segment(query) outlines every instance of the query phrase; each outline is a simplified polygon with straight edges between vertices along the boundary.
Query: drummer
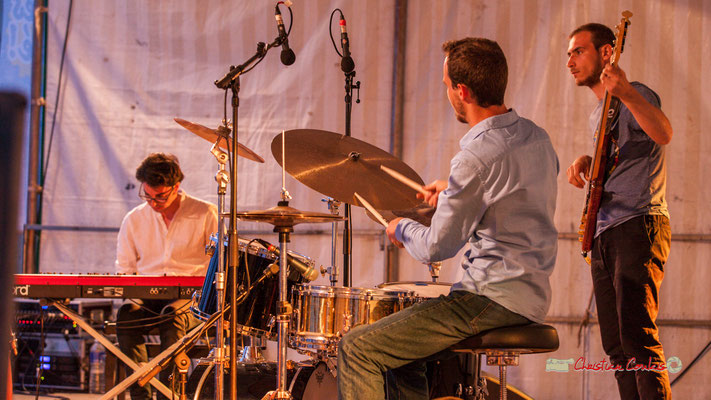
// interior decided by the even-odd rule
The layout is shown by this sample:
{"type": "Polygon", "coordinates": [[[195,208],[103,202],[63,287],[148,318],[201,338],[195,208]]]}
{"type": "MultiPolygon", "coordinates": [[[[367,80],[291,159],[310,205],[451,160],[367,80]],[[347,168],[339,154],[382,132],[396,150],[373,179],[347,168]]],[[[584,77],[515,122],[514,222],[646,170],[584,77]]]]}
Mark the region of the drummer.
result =
{"type": "Polygon", "coordinates": [[[557,248],[557,233],[553,220],[556,203],[558,161],[547,132],[503,105],[507,80],[507,62],[497,42],[479,38],[467,38],[444,43],[443,83],[457,120],[468,125],[470,130],[459,140],[461,151],[453,157],[448,181],[436,181],[424,187],[430,193],[421,197],[436,209],[429,228],[410,219],[396,218],[390,221],[387,231],[390,240],[424,264],[453,257],[466,244],[468,249],[461,260],[463,279],[453,285],[449,296],[428,300],[368,325],[358,326],[345,335],[339,345],[338,360],[339,399],[384,399],[383,372],[388,375],[388,389],[395,398],[428,399],[424,359],[439,353],[463,339],[488,329],[543,321],[549,308],[551,293],[549,278],[554,266],[557,248]]]}
{"type": "MultiPolygon", "coordinates": [[[[205,246],[210,243],[210,235],[217,231],[217,207],[187,194],[179,187],[184,177],[176,157],[172,154],[154,153],[144,159],[136,171],[135,177],[140,182],[139,197],[146,202],[132,209],[124,218],[118,236],[116,264],[116,272],[121,274],[180,275],[205,275],[210,258],[205,252],[205,246]]],[[[119,309],[117,319],[117,335],[120,349],[130,358],[139,364],[147,361],[147,352],[143,335],[157,327],[160,333],[161,351],[178,341],[195,322],[189,314],[187,300],[149,300],[131,299],[119,309]]],[[[130,390],[132,400],[152,399],[149,385],[142,387],[134,384],[130,390]]],[[[169,368],[161,372],[160,380],[166,383],[170,372],[169,368]]],[[[159,393],[159,398],[166,398],[159,393]]]]}

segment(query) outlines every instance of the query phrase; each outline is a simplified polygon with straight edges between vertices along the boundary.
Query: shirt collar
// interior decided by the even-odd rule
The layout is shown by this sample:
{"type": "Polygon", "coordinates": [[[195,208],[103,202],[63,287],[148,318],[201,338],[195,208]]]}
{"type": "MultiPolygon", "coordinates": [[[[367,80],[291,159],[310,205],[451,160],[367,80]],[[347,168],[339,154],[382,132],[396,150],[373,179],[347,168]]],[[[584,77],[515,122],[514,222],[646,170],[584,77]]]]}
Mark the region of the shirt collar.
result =
{"type": "Polygon", "coordinates": [[[517,121],[519,117],[515,110],[509,109],[506,113],[500,114],[484,119],[471,128],[462,138],[459,143],[461,148],[464,148],[466,144],[475,139],[486,131],[494,129],[500,129],[511,125],[517,121]]]}

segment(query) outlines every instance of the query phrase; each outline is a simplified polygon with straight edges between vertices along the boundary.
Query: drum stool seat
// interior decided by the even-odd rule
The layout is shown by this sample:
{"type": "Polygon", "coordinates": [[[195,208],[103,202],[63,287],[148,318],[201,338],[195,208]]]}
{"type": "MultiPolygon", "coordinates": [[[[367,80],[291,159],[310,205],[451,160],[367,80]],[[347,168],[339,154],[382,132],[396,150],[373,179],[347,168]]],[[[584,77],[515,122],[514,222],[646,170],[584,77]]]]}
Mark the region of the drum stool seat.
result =
{"type": "MultiPolygon", "coordinates": [[[[511,326],[491,329],[465,339],[450,347],[451,351],[458,352],[472,353],[475,357],[475,384],[479,385],[479,374],[480,370],[479,359],[480,354],[487,354],[487,365],[499,365],[500,381],[500,400],[506,400],[507,396],[506,387],[506,367],[519,365],[519,356],[523,354],[542,353],[556,351],[559,346],[559,340],[557,332],[553,326],[543,324],[533,323],[527,325],[511,326]]],[[[476,388],[477,393],[482,388],[476,388]]]]}

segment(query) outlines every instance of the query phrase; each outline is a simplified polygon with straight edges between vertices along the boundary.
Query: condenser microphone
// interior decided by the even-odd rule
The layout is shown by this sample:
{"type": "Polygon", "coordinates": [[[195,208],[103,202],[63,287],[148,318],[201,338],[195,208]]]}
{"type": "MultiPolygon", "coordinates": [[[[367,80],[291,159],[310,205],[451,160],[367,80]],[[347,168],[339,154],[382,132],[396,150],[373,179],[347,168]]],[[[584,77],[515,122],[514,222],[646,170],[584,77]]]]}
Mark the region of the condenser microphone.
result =
{"type": "MultiPolygon", "coordinates": [[[[318,278],[319,273],[313,268],[303,262],[290,254],[287,254],[287,262],[288,266],[292,268],[298,272],[308,283],[318,278]]],[[[280,256],[280,252],[279,248],[273,245],[268,242],[261,239],[255,239],[268,249],[267,250],[274,253],[278,257],[280,256]]]]}
{"type": "Polygon", "coordinates": [[[341,44],[343,55],[342,53],[341,68],[344,73],[349,73],[353,71],[355,67],[349,48],[349,43],[346,26],[346,22],[344,17],[341,12],[339,23],[341,31],[341,44]]]}
{"type": "MultiPolygon", "coordinates": [[[[279,9],[279,4],[284,2],[279,1],[275,7],[275,18],[277,22],[277,25],[282,47],[281,56],[280,54],[281,62],[285,65],[292,65],[295,61],[295,55],[294,51],[290,49],[288,41],[288,36],[285,29],[281,13],[279,9]]],[[[289,5],[285,3],[287,6],[289,5]]]]}

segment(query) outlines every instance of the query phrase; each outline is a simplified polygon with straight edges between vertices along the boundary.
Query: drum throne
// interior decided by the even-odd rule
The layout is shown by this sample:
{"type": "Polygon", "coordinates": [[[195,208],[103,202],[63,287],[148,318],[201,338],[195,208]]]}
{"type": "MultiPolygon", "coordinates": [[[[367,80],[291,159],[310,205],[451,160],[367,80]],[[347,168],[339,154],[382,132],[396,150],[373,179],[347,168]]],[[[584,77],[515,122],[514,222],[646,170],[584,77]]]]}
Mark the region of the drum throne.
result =
{"type": "Polygon", "coordinates": [[[557,350],[559,346],[559,340],[557,332],[553,326],[542,324],[533,323],[526,325],[505,327],[488,330],[465,339],[450,348],[455,353],[471,353],[474,359],[473,368],[474,381],[476,385],[472,393],[463,393],[465,399],[479,400],[485,398],[483,394],[483,382],[480,376],[480,356],[485,353],[487,365],[495,365],[499,367],[500,383],[500,389],[499,399],[507,400],[506,371],[507,366],[518,366],[520,354],[527,354],[551,352],[557,350]]]}

